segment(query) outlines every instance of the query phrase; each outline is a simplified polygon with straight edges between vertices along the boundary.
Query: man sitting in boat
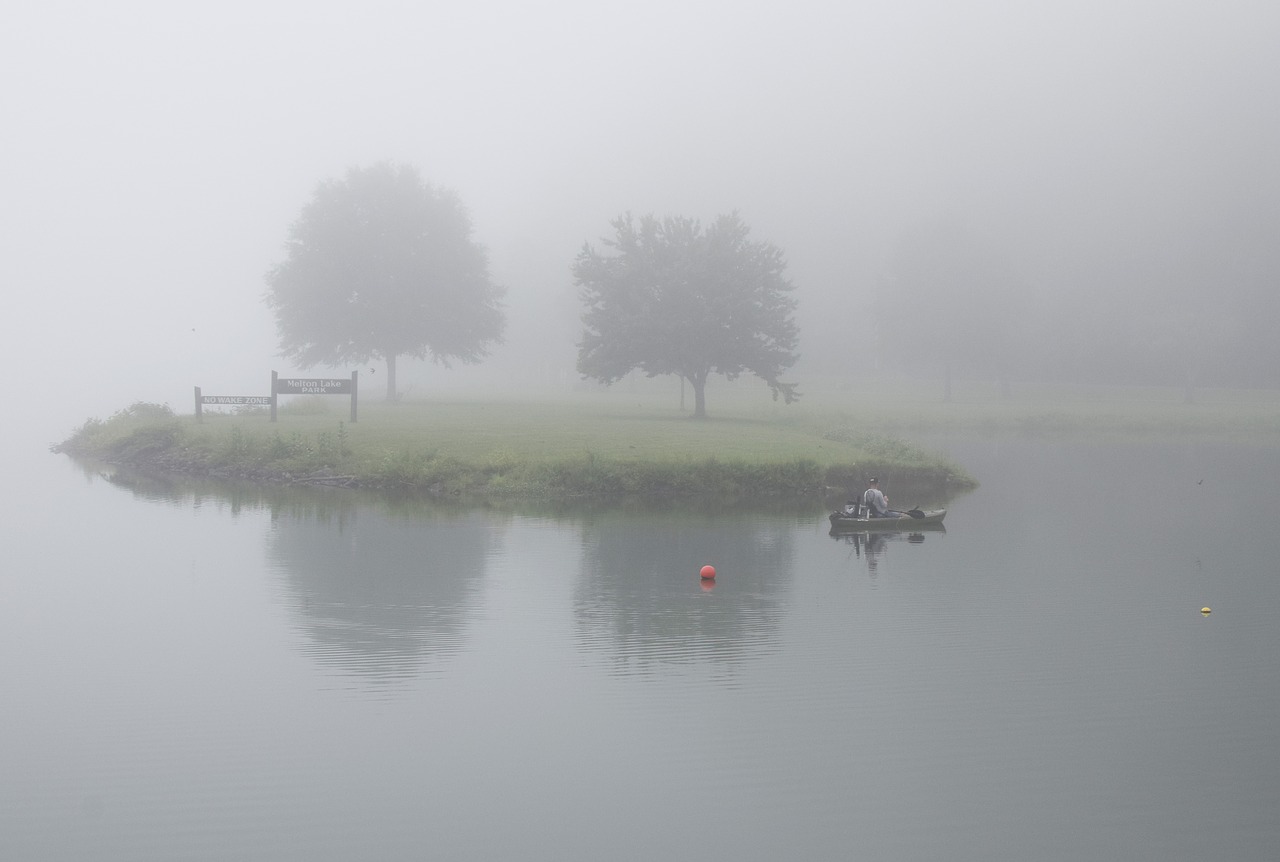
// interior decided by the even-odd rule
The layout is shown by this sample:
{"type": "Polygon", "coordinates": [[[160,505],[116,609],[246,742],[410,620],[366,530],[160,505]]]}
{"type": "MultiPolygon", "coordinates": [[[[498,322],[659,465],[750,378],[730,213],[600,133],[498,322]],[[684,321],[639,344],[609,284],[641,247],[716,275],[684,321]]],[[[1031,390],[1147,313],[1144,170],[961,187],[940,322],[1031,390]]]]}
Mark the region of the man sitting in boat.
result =
{"type": "Polygon", "coordinates": [[[873,477],[868,480],[869,486],[863,496],[863,501],[867,507],[869,517],[874,518],[900,517],[903,513],[888,509],[888,499],[879,488],[879,478],[873,477]]]}

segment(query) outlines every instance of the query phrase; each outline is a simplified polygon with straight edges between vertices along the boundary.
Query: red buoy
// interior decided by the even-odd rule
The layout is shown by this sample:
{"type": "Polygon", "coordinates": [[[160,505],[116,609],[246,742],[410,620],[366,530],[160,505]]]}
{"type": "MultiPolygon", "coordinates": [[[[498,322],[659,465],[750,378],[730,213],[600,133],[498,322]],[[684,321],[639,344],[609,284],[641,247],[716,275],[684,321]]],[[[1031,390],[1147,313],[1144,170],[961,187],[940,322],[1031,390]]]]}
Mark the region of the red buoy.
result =
{"type": "Polygon", "coordinates": [[[715,578],[716,572],[713,566],[709,565],[704,565],[700,571],[700,577],[705,580],[711,580],[715,578]]]}

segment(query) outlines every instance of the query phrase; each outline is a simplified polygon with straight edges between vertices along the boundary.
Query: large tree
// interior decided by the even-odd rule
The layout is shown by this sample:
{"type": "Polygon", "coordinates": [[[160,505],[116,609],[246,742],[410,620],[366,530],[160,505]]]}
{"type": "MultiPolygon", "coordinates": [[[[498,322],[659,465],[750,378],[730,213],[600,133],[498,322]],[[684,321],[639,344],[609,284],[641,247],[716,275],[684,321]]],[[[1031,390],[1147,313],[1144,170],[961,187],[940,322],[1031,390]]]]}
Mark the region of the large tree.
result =
{"type": "Polygon", "coordinates": [[[790,403],[798,397],[795,384],[781,382],[780,375],[794,364],[798,331],[793,319],[792,285],[785,277],[784,253],[770,243],[750,240],[749,229],[736,214],[719,216],[705,231],[698,221],[685,218],[644,216],[637,225],[629,213],[613,221],[614,237],[601,240],[611,253],[601,253],[586,244],[571,268],[586,308],[583,316],[584,334],[579,346],[578,370],[585,376],[611,385],[636,368],[651,376],[675,374],[689,381],[695,396],[694,417],[705,418],[705,385],[710,374],[720,373],[731,380],[748,371],[767,382],[774,395],[790,403]]]}
{"type": "Polygon", "coordinates": [[[381,359],[387,364],[387,398],[396,398],[396,361],[399,356],[431,359],[447,366],[452,359],[471,364],[487,354],[488,345],[500,339],[505,320],[499,302],[501,290],[490,280],[486,250],[473,240],[471,219],[455,193],[426,183],[414,167],[383,162],[366,169],[350,169],[344,178],[322,182],[288,233],[286,260],[268,272],[266,302],[275,311],[282,354],[305,368],[381,359]]]}

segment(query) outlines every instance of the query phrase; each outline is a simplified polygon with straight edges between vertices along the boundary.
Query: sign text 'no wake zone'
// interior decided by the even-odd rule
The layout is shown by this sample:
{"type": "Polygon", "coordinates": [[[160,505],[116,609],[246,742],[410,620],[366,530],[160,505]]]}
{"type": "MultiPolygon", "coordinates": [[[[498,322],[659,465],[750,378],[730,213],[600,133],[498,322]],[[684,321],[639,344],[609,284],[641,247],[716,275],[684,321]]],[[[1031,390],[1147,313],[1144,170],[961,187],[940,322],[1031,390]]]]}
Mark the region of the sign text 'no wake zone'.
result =
{"type": "Polygon", "coordinates": [[[200,403],[208,405],[255,405],[268,406],[273,402],[271,396],[248,396],[232,395],[228,396],[212,395],[199,395],[200,403]]]}

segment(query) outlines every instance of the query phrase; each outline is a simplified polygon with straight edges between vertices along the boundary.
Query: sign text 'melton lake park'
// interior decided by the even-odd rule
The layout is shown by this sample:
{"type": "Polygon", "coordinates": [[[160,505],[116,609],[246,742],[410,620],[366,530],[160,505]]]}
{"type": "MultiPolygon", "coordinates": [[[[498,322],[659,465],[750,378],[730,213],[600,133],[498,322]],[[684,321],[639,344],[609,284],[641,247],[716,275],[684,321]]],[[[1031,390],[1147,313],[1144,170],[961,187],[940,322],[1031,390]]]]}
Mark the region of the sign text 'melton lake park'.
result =
{"type": "Polygon", "coordinates": [[[354,423],[357,419],[357,392],[358,372],[352,372],[351,378],[317,378],[281,377],[274,370],[271,374],[270,395],[264,396],[242,395],[204,395],[199,386],[195,387],[195,415],[198,422],[202,419],[202,405],[255,406],[269,406],[272,423],[277,419],[277,396],[282,395],[349,395],[351,402],[350,420],[354,423]]]}

